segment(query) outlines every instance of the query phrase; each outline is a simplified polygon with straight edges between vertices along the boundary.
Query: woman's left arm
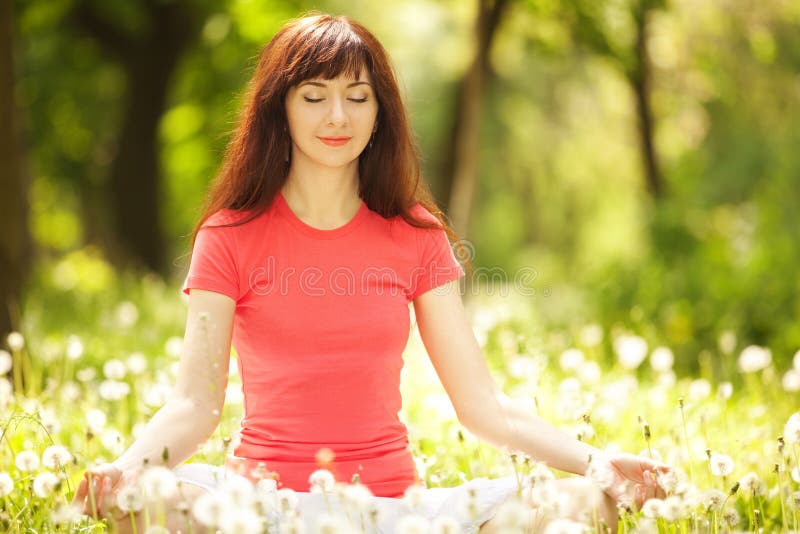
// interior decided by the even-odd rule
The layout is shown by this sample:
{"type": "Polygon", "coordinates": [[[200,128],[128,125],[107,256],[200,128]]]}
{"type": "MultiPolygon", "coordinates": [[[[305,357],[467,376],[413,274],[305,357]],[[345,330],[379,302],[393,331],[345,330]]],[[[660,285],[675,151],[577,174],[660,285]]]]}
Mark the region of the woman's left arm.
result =
{"type": "MultiPolygon", "coordinates": [[[[492,378],[463,307],[457,280],[420,295],[414,301],[415,314],[422,340],[437,373],[452,403],[460,423],[477,437],[496,446],[523,452],[553,468],[581,475],[586,474],[590,457],[596,459],[610,457],[594,447],[580,441],[520,406],[500,391],[492,378]]],[[[643,458],[630,455],[614,455],[611,466],[618,478],[625,478],[636,484],[652,483],[644,472],[666,467],[643,458]],[[633,464],[641,466],[639,475],[633,464]]]]}

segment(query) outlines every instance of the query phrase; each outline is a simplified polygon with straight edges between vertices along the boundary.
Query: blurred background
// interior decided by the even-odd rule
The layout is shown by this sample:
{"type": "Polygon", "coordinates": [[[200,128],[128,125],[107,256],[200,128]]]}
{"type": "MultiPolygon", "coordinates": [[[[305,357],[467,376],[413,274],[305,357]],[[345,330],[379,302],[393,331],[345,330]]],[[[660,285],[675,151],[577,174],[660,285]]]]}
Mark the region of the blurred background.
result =
{"type": "MultiPolygon", "coordinates": [[[[126,298],[142,284],[163,284],[172,302],[163,304],[174,315],[187,265],[191,231],[234,126],[243,91],[260,49],[285,21],[311,9],[352,17],[374,31],[392,56],[423,154],[425,175],[458,234],[470,243],[473,267],[502,273],[507,282],[525,269],[525,297],[538,322],[563,337],[564,348],[591,322],[608,331],[621,328],[673,349],[678,372],[689,373],[706,364],[720,369],[735,348],[755,344],[769,346],[776,362],[788,363],[800,343],[800,2],[793,0],[427,0],[402,1],[128,0],[1,0],[0,15],[0,297],[0,335],[25,328],[28,320],[45,330],[79,331],[95,318],[80,313],[85,302],[126,298]]],[[[493,287],[475,283],[484,294],[493,287]]]]}

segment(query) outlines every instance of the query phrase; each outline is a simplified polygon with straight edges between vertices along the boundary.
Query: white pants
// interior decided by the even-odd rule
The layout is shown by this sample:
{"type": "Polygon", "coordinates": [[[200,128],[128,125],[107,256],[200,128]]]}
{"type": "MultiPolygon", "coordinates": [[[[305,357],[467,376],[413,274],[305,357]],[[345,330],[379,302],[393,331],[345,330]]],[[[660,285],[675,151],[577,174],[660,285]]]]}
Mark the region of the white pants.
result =
{"type": "MultiPolygon", "coordinates": [[[[420,504],[412,513],[432,521],[441,516],[449,516],[460,525],[462,534],[476,534],[481,525],[493,516],[498,506],[517,492],[517,482],[514,475],[494,479],[478,478],[452,488],[428,488],[423,490],[420,504]],[[470,489],[474,489],[472,514],[467,505],[470,489]]],[[[222,466],[197,463],[179,465],[174,471],[178,480],[196,485],[212,492],[217,491],[226,479],[242,476],[222,466]]],[[[343,508],[336,495],[330,494],[326,496],[320,493],[296,492],[298,499],[298,509],[309,533],[316,532],[319,518],[331,512],[344,514],[343,508]]],[[[393,534],[398,521],[404,516],[411,514],[412,510],[404,499],[381,497],[372,497],[379,512],[379,521],[377,531],[382,534],[393,534]]]]}

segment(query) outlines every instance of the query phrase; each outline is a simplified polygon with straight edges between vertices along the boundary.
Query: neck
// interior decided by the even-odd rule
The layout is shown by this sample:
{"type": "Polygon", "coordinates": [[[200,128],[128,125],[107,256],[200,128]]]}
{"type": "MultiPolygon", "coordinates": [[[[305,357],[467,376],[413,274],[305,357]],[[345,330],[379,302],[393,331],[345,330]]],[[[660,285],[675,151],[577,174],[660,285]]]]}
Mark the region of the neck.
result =
{"type": "Polygon", "coordinates": [[[285,184],[282,189],[283,194],[292,211],[303,220],[312,226],[335,227],[345,223],[351,219],[362,205],[358,192],[358,159],[343,167],[329,167],[316,164],[301,157],[293,159],[285,184]]]}

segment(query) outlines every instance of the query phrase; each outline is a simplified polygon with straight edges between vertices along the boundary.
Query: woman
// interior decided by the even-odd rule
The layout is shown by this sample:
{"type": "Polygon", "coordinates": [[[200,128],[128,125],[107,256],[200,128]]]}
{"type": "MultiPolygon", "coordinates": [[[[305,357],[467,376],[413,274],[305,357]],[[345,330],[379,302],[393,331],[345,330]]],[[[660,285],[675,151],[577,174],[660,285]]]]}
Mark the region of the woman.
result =
{"type": "MultiPolygon", "coordinates": [[[[406,489],[418,482],[405,427],[399,420],[401,354],[409,337],[409,305],[412,301],[422,339],[463,426],[489,443],[521,451],[553,468],[584,475],[590,462],[607,467],[606,494],[581,477],[556,482],[571,493],[576,514],[589,513],[616,528],[616,501],[632,490],[639,502],[657,491],[652,473],[665,467],[632,455],[604,455],[509,402],[494,386],[462,306],[457,279],[465,274],[449,249],[448,230],[419,175],[419,159],[392,69],[383,47],[364,27],[344,17],[312,15],[287,23],[263,50],[251,83],[247,104],[194,239],[191,266],[182,290],[189,295],[187,326],[174,397],[154,416],[136,442],[116,461],[87,471],[74,500],[102,515],[110,512],[112,497],[132,479],[142,464],[161,465],[165,450],[169,468],[189,458],[217,427],[224,400],[232,337],[245,397],[240,441],[226,467],[193,464],[177,466],[174,473],[185,482],[182,500],[190,501],[218,488],[219,479],[270,473],[280,485],[298,491],[301,511],[309,523],[324,509],[318,494],[309,492],[309,475],[323,465],[341,481],[350,482],[356,474],[382,508],[382,531],[392,531],[406,489]]],[[[422,490],[420,514],[432,516],[442,509],[456,516],[465,531],[492,531],[494,509],[518,490],[513,478],[472,481],[458,488],[422,490]],[[468,492],[477,498],[477,508],[467,516],[448,504],[468,492]]],[[[176,531],[187,524],[176,501],[167,503],[167,525],[176,531]]],[[[141,528],[139,513],[119,520],[121,531],[141,528]]]]}

